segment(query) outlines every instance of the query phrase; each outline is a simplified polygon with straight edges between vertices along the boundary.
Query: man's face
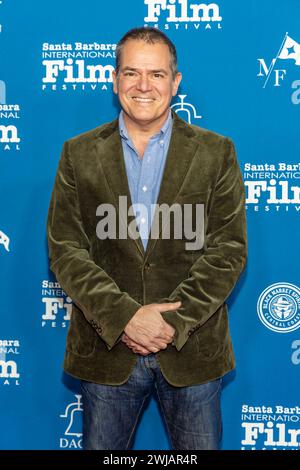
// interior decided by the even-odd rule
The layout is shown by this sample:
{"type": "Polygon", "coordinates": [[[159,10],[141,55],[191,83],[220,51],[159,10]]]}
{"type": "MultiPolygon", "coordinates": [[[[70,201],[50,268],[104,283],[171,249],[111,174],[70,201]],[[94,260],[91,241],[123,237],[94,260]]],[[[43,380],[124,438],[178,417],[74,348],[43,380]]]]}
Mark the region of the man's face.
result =
{"type": "Polygon", "coordinates": [[[169,49],[167,45],[163,43],[148,44],[140,40],[128,40],[124,45],[122,49],[120,67],[118,76],[113,72],[114,91],[118,96],[123,110],[130,119],[139,125],[147,125],[163,119],[167,116],[172,96],[176,95],[179,84],[181,80],[181,75],[179,72],[173,79],[170,63],[171,58],[169,49]]]}

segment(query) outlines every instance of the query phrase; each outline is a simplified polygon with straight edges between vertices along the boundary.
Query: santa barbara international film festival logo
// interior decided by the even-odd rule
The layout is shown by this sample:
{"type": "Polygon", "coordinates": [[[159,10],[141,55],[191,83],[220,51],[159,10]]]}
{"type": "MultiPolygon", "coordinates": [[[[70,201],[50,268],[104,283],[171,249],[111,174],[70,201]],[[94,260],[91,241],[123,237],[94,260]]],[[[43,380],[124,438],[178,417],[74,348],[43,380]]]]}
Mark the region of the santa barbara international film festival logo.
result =
{"type": "Polygon", "coordinates": [[[299,450],[300,446],[300,406],[284,406],[283,404],[254,406],[249,404],[243,404],[241,411],[241,425],[242,431],[241,450],[299,450]]]}
{"type": "Polygon", "coordinates": [[[43,68],[42,91],[70,91],[81,90],[104,91],[108,90],[112,83],[112,72],[114,68],[116,44],[105,44],[96,42],[90,43],[75,42],[73,43],[61,43],[55,44],[46,42],[42,44],[42,64],[43,68]]]}
{"type": "Polygon", "coordinates": [[[0,385],[8,386],[13,385],[19,386],[21,384],[19,382],[20,374],[18,370],[18,362],[17,362],[19,354],[20,344],[20,340],[14,340],[0,339],[0,385]]]}
{"type": "Polygon", "coordinates": [[[59,416],[63,421],[65,429],[64,436],[60,438],[60,442],[59,447],[63,449],[82,449],[82,401],[81,403],[82,396],[76,393],[75,397],[75,401],[68,404],[65,409],[64,413],[59,416]]]}
{"type": "Polygon", "coordinates": [[[42,280],[42,296],[41,301],[43,306],[42,323],[42,327],[44,328],[48,327],[53,328],[59,327],[64,328],[68,327],[68,323],[70,319],[72,307],[72,300],[63,290],[58,282],[51,281],[47,280],[42,280]]]}
{"type": "Polygon", "coordinates": [[[281,212],[289,212],[300,211],[300,188],[299,184],[300,178],[300,163],[283,162],[276,163],[262,163],[258,164],[246,162],[243,169],[243,176],[245,184],[246,196],[246,207],[247,211],[256,212],[270,212],[274,213],[281,212]]]}
{"type": "Polygon", "coordinates": [[[289,81],[291,92],[291,100],[292,104],[296,105],[300,104],[300,46],[299,39],[295,40],[287,33],[286,33],[278,51],[275,57],[272,58],[271,62],[267,61],[263,58],[258,58],[259,67],[259,71],[257,75],[262,82],[264,90],[267,86],[280,87],[287,82],[287,77],[294,74],[296,71],[297,76],[294,76],[293,81],[289,81]],[[284,67],[288,64],[288,69],[284,67]]]}
{"type": "Polygon", "coordinates": [[[220,6],[216,3],[196,3],[186,0],[143,0],[146,8],[146,15],[144,18],[145,26],[151,26],[166,30],[201,30],[222,29],[221,24],[223,18],[220,14],[220,6]]]}
{"type": "Polygon", "coordinates": [[[16,124],[16,120],[20,119],[20,104],[12,104],[7,101],[7,90],[6,83],[0,79],[0,148],[2,147],[6,151],[15,150],[20,151],[20,142],[21,140],[19,136],[18,128],[16,124]]]}
{"type": "Polygon", "coordinates": [[[296,286],[292,284],[283,282],[273,284],[267,287],[260,295],[257,304],[257,311],[260,321],[270,330],[280,333],[288,333],[300,328],[300,289],[296,286]]]}

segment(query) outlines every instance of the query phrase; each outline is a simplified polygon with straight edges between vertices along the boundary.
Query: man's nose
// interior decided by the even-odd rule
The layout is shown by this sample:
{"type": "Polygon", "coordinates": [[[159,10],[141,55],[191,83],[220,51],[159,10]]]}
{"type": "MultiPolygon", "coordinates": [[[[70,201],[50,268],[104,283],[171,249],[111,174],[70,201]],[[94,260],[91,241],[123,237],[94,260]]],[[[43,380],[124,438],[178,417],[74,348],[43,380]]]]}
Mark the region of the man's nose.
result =
{"type": "Polygon", "coordinates": [[[138,90],[145,92],[151,90],[151,84],[147,75],[141,75],[138,80],[137,85],[136,84],[138,90]]]}

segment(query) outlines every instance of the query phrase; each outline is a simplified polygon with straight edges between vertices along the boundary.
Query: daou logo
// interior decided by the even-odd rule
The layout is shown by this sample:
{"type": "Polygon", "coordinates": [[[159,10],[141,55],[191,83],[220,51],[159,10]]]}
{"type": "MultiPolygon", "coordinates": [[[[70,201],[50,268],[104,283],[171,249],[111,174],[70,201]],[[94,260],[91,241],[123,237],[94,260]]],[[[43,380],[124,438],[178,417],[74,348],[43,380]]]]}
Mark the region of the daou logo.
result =
{"type": "Polygon", "coordinates": [[[66,428],[64,433],[64,437],[60,438],[60,448],[67,448],[71,449],[82,448],[82,410],[83,410],[81,401],[82,397],[81,395],[75,395],[76,401],[68,404],[63,414],[59,415],[66,423],[66,428]]]}

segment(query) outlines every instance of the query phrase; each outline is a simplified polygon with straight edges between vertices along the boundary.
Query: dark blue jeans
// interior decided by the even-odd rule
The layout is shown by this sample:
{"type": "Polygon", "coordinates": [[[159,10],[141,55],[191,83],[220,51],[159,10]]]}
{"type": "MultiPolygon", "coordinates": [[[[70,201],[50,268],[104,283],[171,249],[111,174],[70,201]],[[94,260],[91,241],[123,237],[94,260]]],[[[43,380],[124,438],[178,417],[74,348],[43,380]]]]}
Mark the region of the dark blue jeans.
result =
{"type": "Polygon", "coordinates": [[[156,392],[173,450],[218,450],[221,432],[221,417],[220,404],[221,378],[204,384],[181,387],[172,386],[164,379],[154,352],[146,356],[138,355],[138,360],[130,377],[127,382],[121,385],[102,385],[81,380],[83,404],[83,446],[85,450],[127,450],[131,448],[138,419],[143,409],[146,400],[152,392],[156,392]]]}

